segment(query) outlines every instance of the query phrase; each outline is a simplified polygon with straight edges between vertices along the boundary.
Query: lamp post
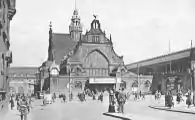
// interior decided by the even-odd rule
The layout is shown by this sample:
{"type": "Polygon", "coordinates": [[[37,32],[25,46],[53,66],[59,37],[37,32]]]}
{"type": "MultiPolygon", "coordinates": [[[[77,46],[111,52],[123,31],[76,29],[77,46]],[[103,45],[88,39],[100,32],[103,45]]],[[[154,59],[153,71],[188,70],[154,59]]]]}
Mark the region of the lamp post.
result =
{"type": "Polygon", "coordinates": [[[69,101],[71,101],[70,95],[71,93],[71,87],[70,89],[71,85],[70,86],[71,82],[71,71],[70,64],[67,64],[68,73],[69,79],[68,85],[67,88],[68,86],[68,91],[69,101]]]}

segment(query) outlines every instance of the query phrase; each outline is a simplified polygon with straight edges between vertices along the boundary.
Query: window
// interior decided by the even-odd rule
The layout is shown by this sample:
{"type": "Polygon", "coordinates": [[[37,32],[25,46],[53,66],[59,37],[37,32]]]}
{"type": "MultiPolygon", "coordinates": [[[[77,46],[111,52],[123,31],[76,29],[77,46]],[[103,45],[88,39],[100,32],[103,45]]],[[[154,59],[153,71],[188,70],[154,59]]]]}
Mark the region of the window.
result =
{"type": "Polygon", "coordinates": [[[99,36],[93,36],[92,38],[92,42],[100,42],[99,36]]]}

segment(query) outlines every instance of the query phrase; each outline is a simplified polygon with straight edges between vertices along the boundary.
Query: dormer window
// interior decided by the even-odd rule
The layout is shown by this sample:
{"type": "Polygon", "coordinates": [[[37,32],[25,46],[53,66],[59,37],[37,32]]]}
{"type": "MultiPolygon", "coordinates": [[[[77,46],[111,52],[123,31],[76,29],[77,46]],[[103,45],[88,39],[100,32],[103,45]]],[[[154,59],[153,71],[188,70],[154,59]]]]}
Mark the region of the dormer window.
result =
{"type": "Polygon", "coordinates": [[[99,43],[100,41],[99,36],[93,36],[92,38],[92,42],[94,42],[99,43]]]}

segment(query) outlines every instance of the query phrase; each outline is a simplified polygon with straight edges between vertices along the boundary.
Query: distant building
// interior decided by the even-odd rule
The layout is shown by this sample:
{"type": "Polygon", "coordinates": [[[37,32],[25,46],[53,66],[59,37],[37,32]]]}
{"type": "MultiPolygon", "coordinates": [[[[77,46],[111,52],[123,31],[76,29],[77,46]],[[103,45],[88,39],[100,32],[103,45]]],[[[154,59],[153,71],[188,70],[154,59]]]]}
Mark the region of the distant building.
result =
{"type": "Polygon", "coordinates": [[[10,48],[10,22],[15,14],[16,13],[15,4],[15,0],[0,0],[0,119],[2,114],[1,113],[5,114],[5,109],[6,111],[8,106],[9,100],[9,90],[8,73],[9,67],[12,62],[12,54],[9,48],[10,48]]]}
{"type": "Polygon", "coordinates": [[[37,67],[11,67],[9,71],[9,76],[10,92],[12,93],[29,94],[33,94],[34,92],[34,88],[36,80],[37,80],[36,73],[38,69],[37,67]]]}
{"type": "MultiPolygon", "coordinates": [[[[85,34],[82,34],[82,29],[81,20],[77,9],[75,9],[72,16],[71,23],[69,27],[69,33],[61,34],[63,33],[54,33],[50,24],[49,37],[48,60],[41,65],[40,70],[42,73],[42,80],[45,81],[42,85],[44,90],[50,89],[53,92],[66,90],[71,85],[73,89],[79,89],[83,90],[88,88],[91,89],[96,89],[101,90],[111,88],[113,88],[116,84],[117,88],[121,86],[131,89],[133,82],[137,80],[137,75],[127,70],[124,64],[123,57],[116,54],[114,50],[111,34],[109,39],[108,37],[107,39],[105,31],[102,30],[101,25],[99,20],[98,20],[96,15],[94,15],[94,19],[91,23],[91,27],[90,30],[85,32],[85,34]],[[58,66],[59,70],[59,76],[54,78],[47,73],[51,70],[51,66],[58,66]]],[[[151,76],[140,76],[141,79],[148,78],[150,82],[151,76]]]]}

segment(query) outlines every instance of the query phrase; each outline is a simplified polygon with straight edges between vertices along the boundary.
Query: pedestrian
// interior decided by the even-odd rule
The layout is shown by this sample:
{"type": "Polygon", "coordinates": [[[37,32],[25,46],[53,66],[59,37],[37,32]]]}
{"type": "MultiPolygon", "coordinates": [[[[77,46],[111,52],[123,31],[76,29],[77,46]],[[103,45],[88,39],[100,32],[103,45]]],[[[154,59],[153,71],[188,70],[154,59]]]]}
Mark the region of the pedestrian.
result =
{"type": "Polygon", "coordinates": [[[145,100],[145,93],[142,93],[142,100],[145,100]]]}
{"type": "Polygon", "coordinates": [[[109,105],[108,112],[116,112],[115,107],[114,98],[114,94],[113,90],[110,89],[109,94],[109,105]]]}
{"type": "Polygon", "coordinates": [[[140,91],[139,95],[141,100],[142,97],[142,93],[140,89],[140,91]]]}
{"type": "Polygon", "coordinates": [[[119,113],[124,113],[124,105],[126,101],[126,95],[124,91],[124,89],[123,87],[119,93],[119,113]]]}
{"type": "Polygon", "coordinates": [[[178,104],[179,104],[181,100],[181,95],[179,91],[177,94],[176,100],[178,104]]]}
{"type": "Polygon", "coordinates": [[[27,120],[27,112],[28,114],[27,110],[28,112],[27,106],[28,106],[27,102],[24,97],[23,98],[20,104],[20,111],[21,115],[19,116],[21,116],[21,120],[27,120]]]}
{"type": "Polygon", "coordinates": [[[188,88],[188,90],[186,98],[187,96],[186,104],[188,105],[188,109],[192,103],[191,94],[191,92],[188,88]]]}
{"type": "Polygon", "coordinates": [[[173,97],[171,91],[169,91],[167,98],[167,106],[170,108],[174,106],[173,99],[173,97]]]}
{"type": "Polygon", "coordinates": [[[13,110],[14,105],[14,101],[12,97],[11,98],[10,102],[11,106],[11,110],[13,110]]]}
{"type": "Polygon", "coordinates": [[[62,97],[64,104],[66,101],[66,96],[67,95],[63,94],[62,97]]]}

